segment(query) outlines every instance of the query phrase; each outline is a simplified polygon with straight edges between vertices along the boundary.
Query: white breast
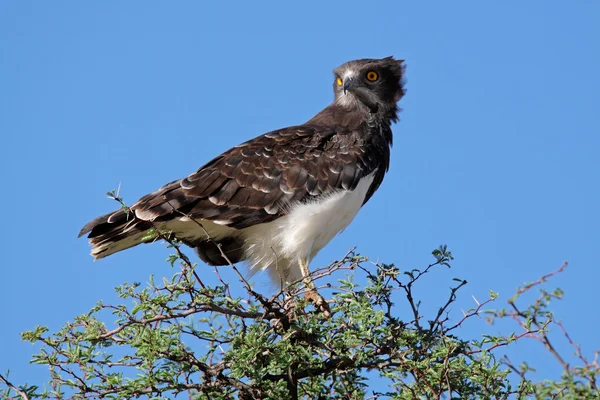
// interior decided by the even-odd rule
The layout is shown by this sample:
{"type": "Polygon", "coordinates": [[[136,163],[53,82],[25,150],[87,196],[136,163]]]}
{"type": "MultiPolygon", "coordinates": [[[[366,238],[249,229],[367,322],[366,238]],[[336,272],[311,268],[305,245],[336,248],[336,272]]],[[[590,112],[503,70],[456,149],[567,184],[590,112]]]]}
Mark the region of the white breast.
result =
{"type": "Polygon", "coordinates": [[[363,203],[367,192],[372,182],[376,171],[360,181],[354,191],[341,190],[311,202],[292,205],[288,214],[272,222],[258,225],[243,230],[241,234],[246,240],[245,250],[251,269],[264,269],[268,268],[275,281],[293,281],[301,278],[297,260],[303,259],[308,262],[339,233],[345,229],[355,217],[363,203]]]}

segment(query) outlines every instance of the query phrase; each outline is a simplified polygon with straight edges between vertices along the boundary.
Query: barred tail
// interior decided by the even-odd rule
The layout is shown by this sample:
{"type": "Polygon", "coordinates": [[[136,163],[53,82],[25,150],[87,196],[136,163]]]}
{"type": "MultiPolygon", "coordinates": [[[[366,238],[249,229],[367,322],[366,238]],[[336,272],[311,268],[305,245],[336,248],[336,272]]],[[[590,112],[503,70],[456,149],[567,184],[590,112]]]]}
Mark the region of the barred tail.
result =
{"type": "Polygon", "coordinates": [[[135,217],[132,211],[119,210],[94,219],[84,226],[80,232],[78,238],[88,233],[88,237],[92,246],[91,255],[97,260],[118,252],[138,245],[144,243],[143,239],[148,233],[152,226],[151,222],[141,220],[135,217]]]}

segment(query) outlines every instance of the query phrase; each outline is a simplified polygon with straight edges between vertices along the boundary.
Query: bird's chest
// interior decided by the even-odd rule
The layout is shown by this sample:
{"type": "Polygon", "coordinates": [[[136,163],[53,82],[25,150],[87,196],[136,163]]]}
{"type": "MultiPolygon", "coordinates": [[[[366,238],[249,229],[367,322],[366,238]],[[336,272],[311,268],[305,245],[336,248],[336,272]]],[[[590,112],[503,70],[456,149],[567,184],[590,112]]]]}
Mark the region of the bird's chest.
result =
{"type": "Polygon", "coordinates": [[[339,233],[347,227],[355,217],[360,209],[370,186],[373,181],[374,172],[361,180],[354,190],[340,190],[306,203],[300,203],[293,206],[288,214],[279,221],[276,234],[281,252],[289,256],[304,257],[311,259],[339,233]]]}

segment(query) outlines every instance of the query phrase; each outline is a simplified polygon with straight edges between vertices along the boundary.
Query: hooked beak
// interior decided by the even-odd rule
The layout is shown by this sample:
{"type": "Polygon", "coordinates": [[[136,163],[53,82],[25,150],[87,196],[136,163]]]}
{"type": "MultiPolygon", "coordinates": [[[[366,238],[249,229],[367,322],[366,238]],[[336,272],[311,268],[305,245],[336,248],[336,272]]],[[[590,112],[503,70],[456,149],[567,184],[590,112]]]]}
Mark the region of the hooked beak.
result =
{"type": "Polygon", "coordinates": [[[369,108],[372,113],[377,112],[379,105],[376,100],[369,93],[369,92],[365,86],[361,84],[360,80],[358,80],[351,78],[349,78],[344,81],[342,88],[345,96],[349,90],[355,96],[358,101],[362,103],[369,108]]]}
{"type": "Polygon", "coordinates": [[[343,87],[343,91],[345,95],[347,91],[351,91],[356,88],[360,86],[359,85],[354,79],[350,78],[349,78],[344,82],[343,87]]]}

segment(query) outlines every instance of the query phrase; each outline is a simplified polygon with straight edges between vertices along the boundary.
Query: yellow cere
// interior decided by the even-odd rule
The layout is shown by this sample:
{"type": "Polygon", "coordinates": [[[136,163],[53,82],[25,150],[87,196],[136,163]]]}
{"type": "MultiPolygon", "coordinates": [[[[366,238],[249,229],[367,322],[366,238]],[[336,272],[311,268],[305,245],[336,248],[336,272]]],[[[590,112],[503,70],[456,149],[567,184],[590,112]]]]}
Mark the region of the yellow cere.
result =
{"type": "Polygon", "coordinates": [[[336,81],[339,86],[342,86],[343,82],[341,78],[339,76],[336,81]]]}
{"type": "Polygon", "coordinates": [[[369,81],[376,81],[378,78],[378,76],[377,72],[373,71],[369,71],[366,76],[369,81]]]}

